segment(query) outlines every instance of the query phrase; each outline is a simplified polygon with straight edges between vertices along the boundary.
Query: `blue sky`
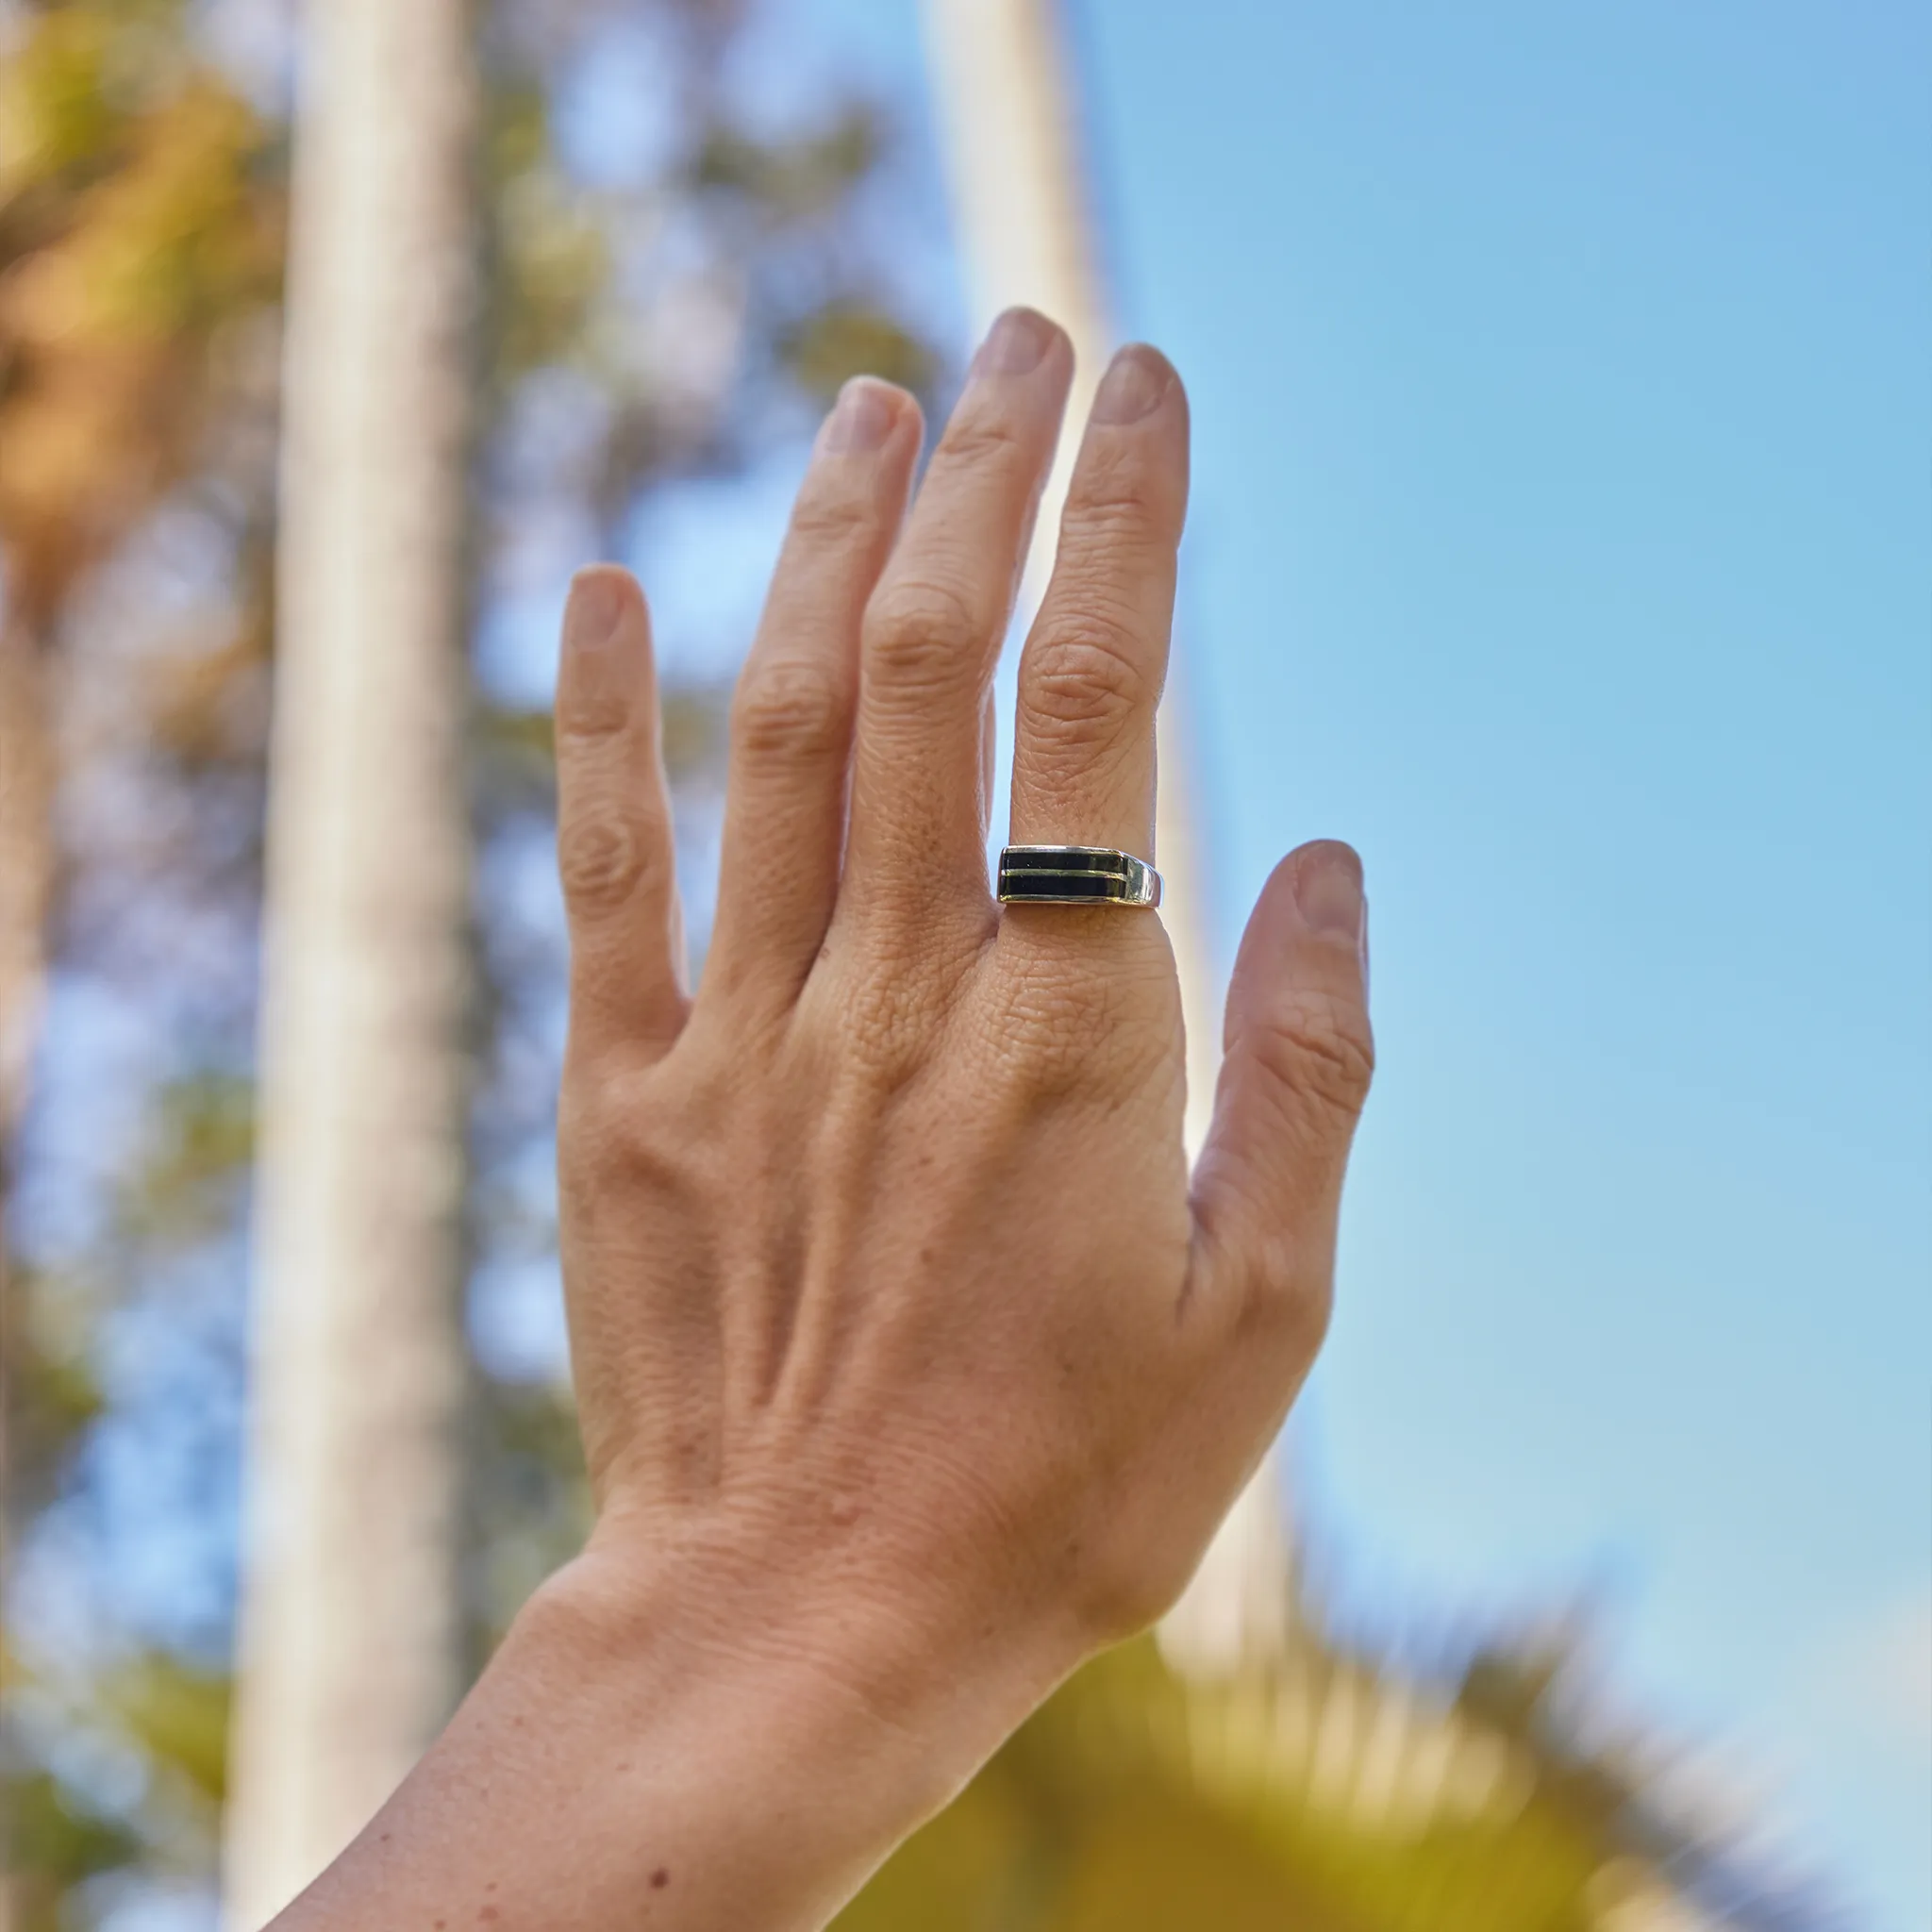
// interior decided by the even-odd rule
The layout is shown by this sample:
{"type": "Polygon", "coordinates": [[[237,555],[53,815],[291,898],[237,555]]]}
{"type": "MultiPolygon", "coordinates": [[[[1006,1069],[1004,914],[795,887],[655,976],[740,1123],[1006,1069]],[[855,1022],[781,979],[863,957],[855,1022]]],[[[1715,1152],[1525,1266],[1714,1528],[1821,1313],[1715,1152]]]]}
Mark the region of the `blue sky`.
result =
{"type": "MultiPolygon", "coordinates": [[[[1317,833],[1352,838],[1368,859],[1381,1072],[1350,1187],[1337,1326],[1292,1439],[1300,1494],[1369,1606],[1423,1620],[1594,1599],[1623,1703],[1717,1752],[1716,1773],[1856,1893],[1880,1932],[1932,1924],[1932,16],[1907,5],[1636,1],[1607,8],[1086,1],[1073,9],[1096,192],[1122,325],[1166,347],[1193,393],[1197,462],[1180,626],[1224,954],[1274,858],[1317,833]]],[[[748,482],[671,493],[638,536],[667,655],[687,669],[741,642],[799,456],[790,450],[748,482]]],[[[812,98],[812,74],[860,69],[920,126],[925,111],[914,0],[786,0],[742,76],[775,110],[812,98]]],[[[942,333],[964,326],[928,151],[900,213],[910,284],[942,333]]]]}
{"type": "MultiPolygon", "coordinates": [[[[1337,1327],[1295,1439],[1301,1479],[1365,1590],[1392,1605],[1504,1607],[1590,1591],[1604,1602],[1624,1698],[1720,1750],[1723,1776],[1764,1792],[1790,1847],[1828,1861],[1888,1932],[1932,1924],[1932,21],[1920,7],[1633,0],[1614,8],[1088,1],[1074,13],[1097,188],[1122,324],[1173,354],[1195,401],[1196,478],[1181,625],[1225,947],[1273,858],[1307,835],[1346,835],[1368,858],[1382,1071],[1351,1186],[1337,1327]]],[[[918,95],[912,6],[803,0],[820,42],[918,95]]]]}

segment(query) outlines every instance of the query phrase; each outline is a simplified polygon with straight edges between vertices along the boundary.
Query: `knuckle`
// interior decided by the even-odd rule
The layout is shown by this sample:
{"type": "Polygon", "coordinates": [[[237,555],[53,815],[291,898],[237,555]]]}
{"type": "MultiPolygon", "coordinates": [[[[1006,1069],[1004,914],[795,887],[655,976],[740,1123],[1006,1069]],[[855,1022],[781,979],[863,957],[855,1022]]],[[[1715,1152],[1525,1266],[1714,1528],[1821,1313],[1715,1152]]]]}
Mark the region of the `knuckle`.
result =
{"type": "Polygon", "coordinates": [[[1111,1042],[1117,1041],[1118,1002],[1108,981],[1086,985],[1073,970],[1041,966],[1010,983],[994,1014],[996,1048],[1005,1053],[1026,1090],[1035,1099],[1053,1100],[1094,1082],[1097,1060],[1111,1042]]]}
{"type": "Polygon", "coordinates": [[[917,904],[893,911],[871,905],[847,956],[839,991],[840,1041],[843,1072],[861,1091],[882,1100],[913,1084],[941,1050],[976,954],[971,924],[917,904]]]}
{"type": "Polygon", "coordinates": [[[1335,1299],[1332,1274],[1326,1273],[1312,1280],[1305,1268],[1292,1276],[1273,1281],[1273,1300],[1279,1326],[1294,1358],[1297,1374],[1305,1374],[1323,1348],[1332,1322],[1335,1299]]]}
{"type": "Polygon", "coordinates": [[[634,1083],[625,1065],[606,1060],[599,1064],[570,1064],[558,1095],[558,1136],[560,1162],[565,1174],[595,1183],[626,1167],[641,1111],[634,1083]]]}
{"type": "Polygon", "coordinates": [[[1165,491],[1139,461],[1119,459],[1092,461],[1073,481],[1062,517],[1064,539],[1079,546],[1103,547],[1109,551],[1158,544],[1172,548],[1174,517],[1165,491]]]}
{"type": "Polygon", "coordinates": [[[843,1078],[876,1103],[910,1086],[926,1062],[930,1053],[931,1015],[922,991],[908,975],[875,972],[862,976],[847,997],[843,1078]]]}
{"type": "Polygon", "coordinates": [[[642,889],[661,883],[664,846],[658,824],[643,811],[613,806],[569,818],[558,829],[558,870],[567,904],[576,912],[593,914],[608,911],[625,904],[642,889]]]}
{"type": "Polygon", "coordinates": [[[1036,645],[1024,677],[1024,701],[1030,717],[1057,740],[1078,744],[1108,743],[1144,712],[1150,714],[1158,695],[1136,658],[1126,626],[1091,610],[1076,617],[1060,617],[1036,645]]]}
{"type": "Polygon", "coordinates": [[[1193,1569],[1191,1561],[1157,1548],[1134,1547],[1125,1538],[1108,1539],[1083,1565],[1077,1583],[1077,1613],[1083,1625],[1104,1643],[1124,1641],[1152,1626],[1175,1606],[1186,1588],[1193,1569]]]}
{"type": "Polygon", "coordinates": [[[1179,998],[1163,936],[1161,944],[1139,959],[1119,953],[1096,974],[1091,948],[1003,942],[1007,965],[979,1012],[989,1053],[1030,1103],[1047,1106],[1082,1093],[1107,1105],[1130,1096],[1149,1098],[1157,1081],[1183,1078],[1173,1050],[1179,998]]]}
{"type": "Polygon", "coordinates": [[[825,547],[844,548],[870,530],[875,518],[871,500],[847,489],[822,488],[807,490],[793,508],[791,524],[791,536],[813,548],[825,547]]]}
{"type": "Polygon", "coordinates": [[[957,413],[942,436],[935,455],[935,463],[974,467],[1017,463],[1024,458],[1024,445],[1018,424],[1009,415],[968,408],[957,413]]]}
{"type": "Polygon", "coordinates": [[[557,1130],[559,1177],[579,1202],[593,1198],[618,1212],[631,1212],[640,1198],[699,1200],[705,1194],[710,1150],[716,1147],[728,1109],[689,1070],[667,1079],[664,1062],[641,1061],[626,1053],[602,1050],[594,1058],[568,1056],[558,1096],[557,1130]]]}
{"type": "Polygon", "coordinates": [[[1298,991],[1277,999],[1258,1023],[1250,1047],[1262,1068],[1273,1075],[1279,1091],[1296,1102],[1312,1105],[1351,1121],[1361,1110],[1371,1084],[1374,1062],[1373,1041],[1359,1008],[1334,996],[1312,991],[1298,991]]]}
{"type": "Polygon", "coordinates": [[[621,692],[570,689],[559,695],[556,717],[559,754],[567,755],[574,747],[592,751],[625,733],[632,723],[633,709],[629,699],[621,692]]]}
{"type": "Polygon", "coordinates": [[[948,686],[959,677],[963,667],[976,666],[980,648],[991,626],[972,598],[957,585],[939,578],[906,580],[882,592],[869,612],[866,625],[868,655],[876,667],[895,683],[920,689],[948,686]]]}
{"type": "Polygon", "coordinates": [[[819,664],[796,660],[760,665],[740,688],[734,710],[733,728],[741,747],[755,756],[789,756],[820,758],[836,756],[843,752],[847,735],[849,704],[843,683],[819,664]]]}
{"type": "Polygon", "coordinates": [[[1333,1311],[1332,1270],[1312,1267],[1307,1244],[1286,1227],[1271,1230],[1241,1257],[1237,1314],[1242,1346],[1265,1346],[1273,1359],[1288,1359],[1298,1375],[1313,1362],[1327,1334],[1333,1311]]]}

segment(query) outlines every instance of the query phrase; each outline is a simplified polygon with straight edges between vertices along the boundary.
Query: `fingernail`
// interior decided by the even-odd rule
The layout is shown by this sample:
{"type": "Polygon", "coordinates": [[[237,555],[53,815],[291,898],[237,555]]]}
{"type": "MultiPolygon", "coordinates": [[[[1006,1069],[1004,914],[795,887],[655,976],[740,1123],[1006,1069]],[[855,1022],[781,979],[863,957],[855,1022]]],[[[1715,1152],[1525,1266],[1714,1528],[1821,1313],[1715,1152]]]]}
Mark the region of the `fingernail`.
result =
{"type": "Polygon", "coordinates": [[[1159,353],[1141,343],[1124,347],[1114,357],[1095,394],[1091,415],[1096,423],[1124,425],[1149,415],[1163,398],[1173,379],[1171,368],[1159,353]]]}
{"type": "Polygon", "coordinates": [[[579,648],[595,647],[608,641],[616,630],[624,609],[624,592],[620,579],[608,572],[596,571],[578,575],[572,585],[566,618],[566,632],[572,643],[579,648]]]}
{"type": "Polygon", "coordinates": [[[634,669],[624,652],[611,647],[621,629],[627,586],[622,576],[611,571],[592,571],[575,578],[569,599],[564,628],[566,650],[558,686],[557,724],[565,730],[597,733],[620,729],[630,716],[634,669]]]}
{"type": "Polygon", "coordinates": [[[1017,307],[1005,311],[995,322],[972,361],[971,375],[1024,375],[1041,363],[1055,337],[1054,325],[1034,310],[1017,307]]]}
{"type": "Polygon", "coordinates": [[[898,413],[893,393],[882,384],[858,376],[843,385],[836,407],[827,420],[821,444],[826,453],[844,454],[870,452],[883,445],[896,422],[898,413]]]}
{"type": "Polygon", "coordinates": [[[1295,896],[1304,919],[1312,930],[1345,937],[1359,949],[1363,941],[1365,914],[1361,861],[1351,848],[1339,842],[1320,845],[1307,855],[1296,874],[1295,896]]]}

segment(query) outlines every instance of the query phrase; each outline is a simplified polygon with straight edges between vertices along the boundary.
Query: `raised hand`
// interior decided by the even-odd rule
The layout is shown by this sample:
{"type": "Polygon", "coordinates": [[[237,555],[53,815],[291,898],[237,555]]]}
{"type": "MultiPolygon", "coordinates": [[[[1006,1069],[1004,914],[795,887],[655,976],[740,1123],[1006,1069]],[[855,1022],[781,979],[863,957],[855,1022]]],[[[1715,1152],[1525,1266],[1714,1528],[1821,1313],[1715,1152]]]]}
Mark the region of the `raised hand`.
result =
{"type": "MultiPolygon", "coordinates": [[[[848,386],[819,439],[735,702],[720,905],[700,986],[687,991],[645,603],[627,575],[602,568],[580,576],[570,603],[557,708],[561,863],[572,932],[571,1032],[560,1114],[563,1258],[581,1422],[600,1514],[589,1552],[541,1597],[398,1816],[442,1819],[465,1849],[452,1927],[488,1907],[511,1928],[656,1924],[813,1925],[1085,1655],[1153,1619],[1174,1599],[1299,1387],[1325,1327],[1343,1164],[1371,1071],[1360,866],[1346,846],[1307,845],[1279,865],[1252,917],[1233,978],[1212,1139],[1191,1178],[1182,1146],[1184,1049],[1174,967],[1158,912],[1117,905],[997,904],[987,881],[992,672],[1070,385],[1069,342],[1041,316],[1010,311],[989,336],[908,511],[922,425],[912,398],[869,379],[848,386]],[[447,1824],[458,1792],[535,1790],[579,1854],[514,1853],[518,1812],[447,1824]]],[[[1153,854],[1156,733],[1187,486],[1188,407],[1166,360],[1138,346],[1115,358],[1086,426],[1050,585],[1020,661],[1011,840],[1153,854]]]]}

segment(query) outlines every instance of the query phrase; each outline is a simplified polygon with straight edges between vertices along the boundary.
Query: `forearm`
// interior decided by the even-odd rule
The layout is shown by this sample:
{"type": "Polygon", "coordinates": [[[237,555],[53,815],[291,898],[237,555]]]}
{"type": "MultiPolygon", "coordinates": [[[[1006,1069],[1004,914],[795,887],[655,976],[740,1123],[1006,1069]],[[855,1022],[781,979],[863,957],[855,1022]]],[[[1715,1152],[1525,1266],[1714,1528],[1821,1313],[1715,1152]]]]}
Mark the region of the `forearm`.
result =
{"type": "Polygon", "coordinates": [[[1015,1645],[984,1674],[944,1670],[910,1623],[850,1611],[836,1628],[726,1602],[689,1574],[590,1557],[563,1571],[528,1606],[448,1731],[346,1855],[276,1922],[275,1932],[490,1927],[495,1932],[630,1932],[638,1925],[783,1932],[823,1924],[895,1844],[950,1796],[1058,1674],[1042,1646],[1015,1645]]]}

